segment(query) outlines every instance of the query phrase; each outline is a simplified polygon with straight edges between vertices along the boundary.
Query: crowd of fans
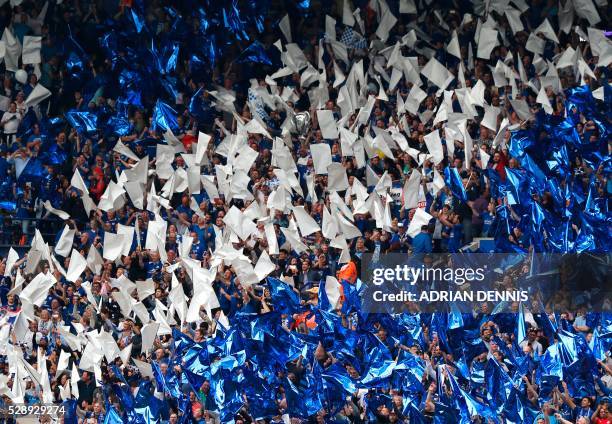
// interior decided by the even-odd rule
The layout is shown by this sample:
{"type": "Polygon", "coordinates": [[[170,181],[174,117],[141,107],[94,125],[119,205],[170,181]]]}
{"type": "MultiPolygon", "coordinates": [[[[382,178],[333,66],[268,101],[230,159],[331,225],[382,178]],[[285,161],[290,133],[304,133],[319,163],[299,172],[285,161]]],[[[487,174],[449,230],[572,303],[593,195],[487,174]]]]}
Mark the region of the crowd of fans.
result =
{"type": "Polygon", "coordinates": [[[2,243],[30,248],[16,257],[8,252],[0,267],[0,393],[3,405],[53,403],[64,406],[64,422],[269,422],[400,422],[611,423],[608,399],[612,385],[612,317],[585,300],[564,299],[564,309],[534,313],[522,325],[516,312],[509,322],[490,304],[482,304],[453,328],[447,313],[365,314],[358,303],[363,255],[456,253],[460,251],[609,253],[610,240],[610,44],[601,28],[610,15],[606,1],[467,2],[379,1],[262,2],[132,1],[8,1],[0,9],[6,51],[0,101],[2,137],[0,145],[0,206],[5,229],[2,243]],[[11,64],[8,56],[16,39],[21,47],[29,36],[41,36],[40,63],[11,64]],[[332,174],[315,172],[320,144],[328,144],[332,163],[341,164],[347,184],[331,191],[332,174]],[[433,57],[455,77],[443,88],[419,72],[433,57]],[[105,244],[127,226],[132,240],[115,259],[108,259],[105,244]],[[488,59],[477,56],[485,28],[496,30],[497,41],[488,59]],[[258,281],[247,281],[235,251],[268,271],[254,270],[258,281]],[[328,139],[320,110],[332,112],[337,137],[328,139]],[[68,278],[75,252],[88,263],[78,278],[68,278]],[[332,279],[341,294],[335,305],[321,296],[332,279]],[[133,170],[146,163],[143,185],[132,190],[133,170]],[[319,228],[305,235],[300,207],[319,228]],[[40,85],[51,92],[44,100],[27,102],[40,85]],[[442,157],[437,160],[430,134],[438,132],[442,157]],[[235,209],[239,209],[245,235],[236,233],[235,209]],[[46,296],[26,291],[31,284],[46,288],[46,296]],[[424,212],[426,219],[411,233],[411,226],[424,212]],[[213,288],[204,301],[202,295],[205,284],[213,288]],[[38,230],[57,233],[44,240],[38,230]],[[74,185],[79,175],[85,188],[74,185]]]}

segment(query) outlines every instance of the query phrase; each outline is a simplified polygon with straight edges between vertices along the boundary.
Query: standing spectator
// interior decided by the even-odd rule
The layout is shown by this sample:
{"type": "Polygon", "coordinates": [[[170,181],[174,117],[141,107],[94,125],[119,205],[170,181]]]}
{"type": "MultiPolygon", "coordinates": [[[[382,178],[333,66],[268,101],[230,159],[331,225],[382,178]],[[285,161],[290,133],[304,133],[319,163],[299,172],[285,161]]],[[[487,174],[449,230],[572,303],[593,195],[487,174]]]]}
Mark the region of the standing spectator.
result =
{"type": "Polygon", "coordinates": [[[10,147],[16,140],[16,134],[22,119],[23,119],[23,114],[17,110],[17,105],[15,102],[11,102],[9,106],[9,110],[5,112],[0,120],[0,125],[3,129],[3,143],[10,147]]]}

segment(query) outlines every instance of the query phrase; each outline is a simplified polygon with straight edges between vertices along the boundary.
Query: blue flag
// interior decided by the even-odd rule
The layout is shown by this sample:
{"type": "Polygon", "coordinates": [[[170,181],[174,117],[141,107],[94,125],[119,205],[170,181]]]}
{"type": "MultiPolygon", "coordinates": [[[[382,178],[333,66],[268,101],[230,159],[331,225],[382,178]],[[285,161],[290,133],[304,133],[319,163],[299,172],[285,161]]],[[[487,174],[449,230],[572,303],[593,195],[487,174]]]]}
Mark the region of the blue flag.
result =
{"type": "Polygon", "coordinates": [[[159,129],[163,131],[171,130],[174,131],[178,129],[177,112],[171,107],[165,103],[158,99],[154,110],[152,122],[152,129],[155,130],[159,129]]]}
{"type": "Polygon", "coordinates": [[[267,65],[272,65],[272,61],[266,52],[263,46],[259,41],[254,41],[250,46],[243,50],[236,61],[238,63],[257,63],[267,65]]]}
{"type": "Polygon", "coordinates": [[[449,187],[454,196],[465,202],[467,201],[467,197],[463,183],[458,171],[457,168],[446,167],[444,170],[444,177],[446,185],[449,187]]]}

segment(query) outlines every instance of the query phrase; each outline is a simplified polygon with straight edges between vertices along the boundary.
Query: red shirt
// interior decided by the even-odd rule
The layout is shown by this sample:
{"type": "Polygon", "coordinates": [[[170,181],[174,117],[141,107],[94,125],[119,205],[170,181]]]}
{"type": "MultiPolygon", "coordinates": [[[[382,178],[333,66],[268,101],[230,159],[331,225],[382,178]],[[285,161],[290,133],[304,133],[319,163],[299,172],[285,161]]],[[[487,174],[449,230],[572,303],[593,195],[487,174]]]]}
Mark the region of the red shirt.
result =
{"type": "Polygon", "coordinates": [[[89,190],[93,198],[97,203],[104,192],[106,187],[104,181],[100,179],[94,185],[93,183],[89,190]]]}
{"type": "Polygon", "coordinates": [[[186,150],[190,150],[189,149],[192,144],[192,143],[196,142],[196,137],[193,135],[189,134],[185,134],[181,140],[186,150]]]}
{"type": "Polygon", "coordinates": [[[597,417],[592,420],[592,423],[595,424],[612,424],[612,419],[607,417],[608,418],[603,418],[597,417]]]}
{"type": "Polygon", "coordinates": [[[507,165],[508,161],[506,156],[503,152],[499,152],[500,156],[500,161],[496,164],[494,166],[495,170],[498,172],[501,177],[502,181],[506,181],[506,173],[505,168],[507,165]]]}

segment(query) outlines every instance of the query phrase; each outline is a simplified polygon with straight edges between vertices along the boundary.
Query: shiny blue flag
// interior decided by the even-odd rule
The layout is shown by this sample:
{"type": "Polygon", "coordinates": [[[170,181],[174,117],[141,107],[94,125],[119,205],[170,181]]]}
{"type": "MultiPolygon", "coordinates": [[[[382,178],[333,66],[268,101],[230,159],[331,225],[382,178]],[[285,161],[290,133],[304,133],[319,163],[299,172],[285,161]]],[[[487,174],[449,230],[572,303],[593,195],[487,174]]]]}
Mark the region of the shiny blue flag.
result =
{"type": "Polygon", "coordinates": [[[592,373],[594,369],[584,362],[579,360],[564,368],[564,373],[565,379],[568,384],[568,389],[571,395],[578,398],[586,396],[596,396],[595,383],[592,373]]]}
{"type": "MultiPolygon", "coordinates": [[[[103,424],[123,424],[124,422],[122,418],[119,414],[115,409],[115,408],[111,406],[107,409],[103,424]]],[[[149,423],[152,424],[154,423],[149,423]]]]}
{"type": "Polygon", "coordinates": [[[452,302],[450,305],[450,311],[448,319],[448,330],[458,329],[463,327],[464,325],[463,317],[457,306],[456,302],[452,302]]]}
{"type": "Polygon", "coordinates": [[[531,189],[541,195],[543,193],[546,186],[546,176],[532,159],[529,154],[525,154],[521,160],[521,164],[525,169],[527,173],[529,184],[531,189]]]}
{"type": "Polygon", "coordinates": [[[123,384],[128,385],[128,383],[125,378],[123,374],[119,368],[113,363],[109,365],[112,372],[123,384]]]}
{"type": "Polygon", "coordinates": [[[192,390],[196,393],[205,381],[211,379],[206,375],[202,374],[202,375],[191,372],[188,368],[184,368],[182,375],[183,377],[192,388],[192,390]]]}
{"type": "Polygon", "coordinates": [[[519,305],[519,310],[517,318],[516,335],[516,344],[519,345],[527,338],[527,330],[524,312],[524,307],[522,301],[519,305]]]}
{"type": "Polygon", "coordinates": [[[192,422],[192,412],[191,403],[188,393],[181,392],[178,403],[179,415],[180,415],[179,420],[179,424],[186,424],[192,422]]]}
{"type": "Polygon", "coordinates": [[[174,343],[173,347],[175,354],[179,354],[188,348],[193,346],[195,343],[191,338],[180,331],[177,327],[172,327],[172,339],[174,343]]]}
{"type": "Polygon", "coordinates": [[[562,329],[559,329],[557,335],[559,339],[559,344],[558,344],[560,356],[562,363],[567,366],[572,364],[578,359],[578,355],[577,351],[576,340],[577,336],[562,329]]]}
{"type": "Polygon", "coordinates": [[[345,280],[341,280],[341,284],[343,288],[344,300],[342,304],[341,312],[344,314],[349,314],[355,311],[361,311],[362,306],[361,303],[361,298],[359,295],[359,291],[356,284],[352,284],[345,280]]]}
{"type": "Polygon", "coordinates": [[[495,358],[489,356],[485,369],[485,378],[487,393],[487,398],[493,407],[494,407],[499,413],[508,399],[513,388],[512,380],[506,372],[500,365],[495,358]]]}
{"type": "Polygon", "coordinates": [[[236,61],[238,63],[257,63],[265,65],[272,65],[272,61],[266,52],[263,45],[258,41],[254,41],[251,45],[241,52],[236,61]]]}
{"type": "Polygon", "coordinates": [[[558,149],[554,150],[552,155],[553,159],[551,162],[554,162],[554,165],[549,168],[553,172],[558,169],[562,171],[560,175],[565,176],[570,170],[569,166],[570,162],[566,144],[562,144],[558,149]]]}
{"type": "Polygon", "coordinates": [[[42,153],[40,157],[44,164],[59,166],[65,163],[68,158],[68,152],[62,149],[61,150],[55,142],[48,149],[48,150],[42,153]]]}
{"type": "Polygon", "coordinates": [[[167,408],[166,402],[159,399],[152,394],[152,385],[150,381],[142,381],[139,385],[139,389],[134,400],[134,411],[141,416],[144,421],[149,424],[156,424],[160,422],[162,408],[168,409],[167,408]]]}
{"type": "Polygon", "coordinates": [[[236,39],[243,41],[248,41],[249,37],[246,31],[245,26],[245,22],[242,20],[240,11],[239,11],[236,3],[234,3],[230,9],[229,7],[229,11],[223,8],[222,12],[224,25],[226,29],[233,33],[236,39]]]}
{"type": "Polygon", "coordinates": [[[446,167],[444,170],[444,177],[446,185],[449,187],[454,196],[465,202],[467,201],[467,197],[463,183],[458,171],[457,168],[446,167]]]}
{"type": "Polygon", "coordinates": [[[152,361],[151,365],[152,367],[153,372],[156,386],[156,390],[159,392],[164,392],[166,388],[165,382],[160,369],[159,366],[156,361],[152,361]]]}
{"type": "Polygon", "coordinates": [[[296,387],[289,379],[285,379],[284,382],[285,395],[287,402],[287,412],[292,416],[306,418],[318,412],[323,406],[317,389],[317,385],[312,375],[307,373],[301,380],[299,386],[296,387]]]}
{"type": "Polygon", "coordinates": [[[505,167],[506,175],[506,182],[507,194],[510,204],[521,203],[522,198],[524,198],[523,193],[524,187],[522,187],[525,181],[525,177],[522,172],[516,169],[506,168],[505,167]]]}
{"type": "MultiPolygon", "coordinates": [[[[136,106],[143,107],[142,98],[141,92],[135,89],[134,90],[130,89],[129,88],[126,92],[126,99],[128,104],[136,106]]],[[[127,111],[123,115],[125,118],[127,115],[127,111]]]]}
{"type": "Polygon", "coordinates": [[[524,403],[529,402],[520,391],[513,387],[506,401],[503,406],[503,414],[507,424],[522,424],[528,422],[533,422],[535,415],[531,416],[524,406],[524,403]]]}
{"type": "Polygon", "coordinates": [[[483,353],[487,352],[487,348],[480,336],[475,332],[472,336],[468,333],[464,333],[464,337],[461,341],[462,350],[467,364],[470,365],[474,358],[482,354],[483,353]]]}
{"type": "Polygon", "coordinates": [[[408,417],[411,424],[426,424],[429,422],[424,416],[421,409],[416,406],[414,402],[410,400],[405,398],[403,404],[403,409],[402,414],[408,417]]]}
{"type": "MultiPolygon", "coordinates": [[[[415,377],[414,380],[419,392],[423,389],[423,385],[421,383],[425,374],[426,363],[423,359],[410,353],[400,349],[397,359],[397,364],[394,370],[400,372],[405,369],[411,375],[415,377]]],[[[409,388],[414,389],[414,386],[409,388]]]]}
{"type": "Polygon", "coordinates": [[[376,387],[380,383],[384,383],[386,379],[390,378],[393,371],[394,371],[396,363],[392,360],[383,360],[374,362],[366,371],[359,383],[360,387],[376,387]]]}
{"type": "Polygon", "coordinates": [[[204,375],[209,372],[210,366],[210,355],[206,346],[197,344],[192,347],[188,349],[184,352],[182,357],[185,369],[187,369],[191,372],[198,375],[204,375]]]}
{"type": "Polygon", "coordinates": [[[18,182],[21,184],[27,182],[39,182],[46,175],[46,171],[43,166],[43,163],[38,159],[34,158],[30,158],[22,171],[18,176],[18,182]]]}
{"type": "Polygon", "coordinates": [[[77,407],[77,401],[74,399],[67,399],[61,403],[64,409],[63,414],[63,424],[78,424],[77,407]]]}
{"type": "Polygon", "coordinates": [[[115,116],[110,118],[106,124],[105,129],[110,131],[110,132],[119,136],[124,136],[129,134],[131,130],[132,126],[126,118],[119,116],[115,116]]]}
{"type": "Polygon", "coordinates": [[[211,365],[211,374],[214,375],[221,369],[232,370],[245,364],[246,356],[246,351],[242,351],[234,355],[229,355],[224,357],[217,361],[214,361],[211,365]]]}
{"type": "Polygon", "coordinates": [[[515,367],[519,367],[518,363],[519,361],[516,354],[497,334],[492,337],[492,341],[497,347],[504,357],[504,363],[509,364],[515,367]]]}
{"type": "Polygon", "coordinates": [[[490,188],[490,194],[492,198],[497,199],[501,199],[506,196],[506,184],[501,178],[500,174],[493,168],[488,168],[485,170],[486,176],[489,180],[490,188]]]}
{"type": "Polygon", "coordinates": [[[152,129],[165,131],[169,130],[176,131],[178,128],[177,116],[177,112],[171,107],[165,103],[158,99],[153,113],[152,124],[152,129]]]}
{"type": "Polygon", "coordinates": [[[135,86],[138,84],[140,76],[138,73],[129,69],[123,69],[119,75],[118,80],[119,84],[122,89],[127,89],[135,86]]]}
{"type": "MultiPolygon", "coordinates": [[[[189,69],[190,73],[195,74],[202,71],[207,65],[205,61],[200,58],[197,54],[193,53],[190,58],[189,63],[189,69]]],[[[210,63],[214,64],[215,56],[216,58],[216,53],[214,49],[214,44],[210,43],[205,46],[208,47],[212,47],[211,51],[207,51],[210,63]]]]}
{"type": "Polygon", "coordinates": [[[352,378],[348,374],[346,368],[339,363],[335,363],[326,369],[321,373],[321,377],[326,381],[334,385],[338,389],[345,391],[348,395],[352,395],[357,391],[357,387],[355,383],[352,378]]]}
{"type": "Polygon", "coordinates": [[[519,159],[523,157],[526,149],[534,145],[535,141],[535,136],[532,131],[528,130],[521,130],[517,131],[511,131],[511,135],[509,148],[509,152],[512,157],[519,159]]]}
{"type": "Polygon", "coordinates": [[[546,337],[553,338],[557,331],[556,319],[554,323],[546,312],[546,311],[541,301],[539,301],[540,305],[540,313],[534,315],[535,320],[542,329],[546,337]]]}
{"type": "Polygon", "coordinates": [[[70,110],[65,115],[66,119],[72,127],[76,129],[79,134],[85,134],[97,131],[97,124],[98,118],[95,114],[88,112],[82,112],[75,110],[70,110]]]}
{"type": "Polygon", "coordinates": [[[460,387],[455,378],[451,372],[447,372],[446,375],[450,384],[451,390],[453,394],[453,400],[457,408],[459,408],[461,417],[461,422],[470,423],[472,422],[472,417],[477,416],[487,419],[494,423],[501,423],[497,414],[490,406],[479,401],[460,387]]]}
{"type": "Polygon", "coordinates": [[[66,66],[67,70],[71,73],[74,78],[78,78],[80,73],[84,68],[82,59],[74,52],[71,52],[66,60],[66,66]]]}
{"type": "MultiPolygon", "coordinates": [[[[44,123],[39,121],[37,116],[33,108],[30,108],[26,113],[19,125],[17,133],[17,137],[25,138],[32,134],[32,129],[35,124],[39,123],[41,128],[41,132],[44,131],[44,123]]],[[[43,142],[45,137],[43,132],[43,142]]]]}
{"type": "Polygon", "coordinates": [[[297,7],[303,11],[305,11],[309,9],[310,7],[310,0],[301,0],[297,2],[297,7]]]}
{"type": "Polygon", "coordinates": [[[589,189],[588,194],[585,205],[584,212],[588,214],[592,217],[601,220],[605,221],[606,217],[597,201],[597,189],[596,185],[593,180],[589,185],[589,189]]]}
{"type": "Polygon", "coordinates": [[[449,346],[449,341],[447,336],[447,332],[448,324],[449,317],[447,313],[437,312],[433,312],[430,325],[430,337],[438,336],[437,337],[440,345],[442,349],[448,352],[451,350],[449,346]]]}
{"type": "Polygon", "coordinates": [[[143,28],[145,27],[145,23],[144,21],[138,14],[134,8],[130,8],[131,16],[135,26],[137,33],[141,33],[143,28]]]}
{"type": "Polygon", "coordinates": [[[545,218],[543,209],[537,202],[533,202],[531,206],[531,222],[532,228],[534,233],[540,233],[541,226],[545,218]]]}
{"type": "Polygon", "coordinates": [[[298,294],[285,282],[272,277],[268,277],[267,282],[270,289],[272,299],[275,306],[275,310],[291,313],[298,311],[300,308],[300,300],[298,294]]]}
{"type": "Polygon", "coordinates": [[[169,49],[169,53],[166,58],[166,62],[164,68],[165,73],[169,73],[173,72],[176,68],[178,59],[179,51],[179,43],[173,43],[169,49]]]}
{"type": "Polygon", "coordinates": [[[13,213],[17,210],[17,206],[16,202],[7,200],[0,200],[0,210],[2,210],[9,213],[13,213]]]}
{"type": "Polygon", "coordinates": [[[570,117],[569,117],[558,124],[552,127],[551,135],[560,141],[565,145],[572,146],[579,149],[581,148],[581,143],[580,136],[577,130],[576,126],[572,121],[570,117]]]}
{"type": "Polygon", "coordinates": [[[126,412],[127,416],[135,416],[134,405],[134,399],[129,385],[127,384],[121,385],[117,384],[113,384],[111,387],[115,395],[119,398],[121,406],[126,412]]]}
{"type": "Polygon", "coordinates": [[[601,338],[600,337],[599,329],[596,328],[593,332],[591,340],[589,343],[589,347],[592,352],[594,357],[599,360],[604,361],[606,357],[605,353],[607,349],[605,348],[601,338]]]}
{"type": "Polygon", "coordinates": [[[319,285],[318,292],[318,307],[322,310],[328,311],[328,312],[333,310],[334,309],[329,300],[325,289],[326,283],[326,281],[322,280],[319,285]]]}
{"type": "Polygon", "coordinates": [[[560,346],[559,342],[549,346],[549,347],[541,357],[540,359],[539,368],[543,376],[553,376],[563,380],[563,367],[561,361],[559,352],[560,346]]]}

